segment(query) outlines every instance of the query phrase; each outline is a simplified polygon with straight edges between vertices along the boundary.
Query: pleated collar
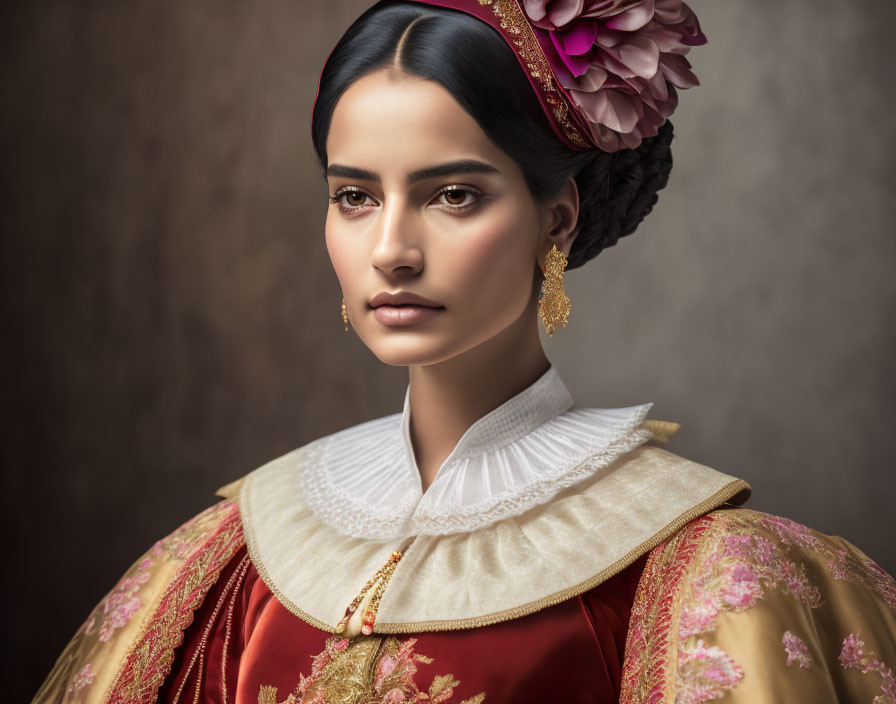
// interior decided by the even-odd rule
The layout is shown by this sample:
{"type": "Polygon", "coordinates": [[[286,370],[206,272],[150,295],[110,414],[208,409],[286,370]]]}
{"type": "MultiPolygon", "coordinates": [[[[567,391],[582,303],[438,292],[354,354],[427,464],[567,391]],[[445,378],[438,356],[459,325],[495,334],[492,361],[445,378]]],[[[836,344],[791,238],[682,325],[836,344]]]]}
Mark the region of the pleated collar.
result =
{"type": "Polygon", "coordinates": [[[585,479],[651,438],[651,431],[640,427],[653,403],[617,408],[576,408],[571,394],[553,364],[540,378],[471,425],[442,464],[432,485],[424,492],[410,437],[410,385],[406,392],[402,412],[371,420],[313,441],[303,448],[303,467],[296,477],[297,487],[308,506],[320,520],[345,536],[385,542],[417,535],[443,535],[473,531],[545,503],[562,490],[585,479]]]}
{"type": "Polygon", "coordinates": [[[272,461],[245,477],[236,488],[249,555],[261,578],[284,607],[315,627],[331,633],[353,599],[398,548],[404,551],[379,605],[374,632],[394,634],[479,627],[521,617],[584,592],[616,574],[692,520],[728,502],[739,506],[751,495],[747,482],[675,455],[651,443],[645,443],[538,506],[471,531],[440,535],[419,535],[410,542],[403,540],[381,541],[347,536],[319,519],[296,488],[295,478],[308,465],[307,445],[272,461]]]}

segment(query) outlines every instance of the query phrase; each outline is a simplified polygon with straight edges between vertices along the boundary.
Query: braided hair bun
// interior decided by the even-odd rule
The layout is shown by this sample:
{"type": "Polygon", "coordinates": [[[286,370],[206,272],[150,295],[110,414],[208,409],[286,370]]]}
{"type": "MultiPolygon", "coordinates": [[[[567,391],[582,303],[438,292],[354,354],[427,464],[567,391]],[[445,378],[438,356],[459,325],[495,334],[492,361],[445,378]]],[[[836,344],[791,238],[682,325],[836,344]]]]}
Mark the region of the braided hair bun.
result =
{"type": "Polygon", "coordinates": [[[673,124],[667,120],[660,128],[656,136],[645,138],[637,148],[610,153],[593,149],[593,155],[575,176],[580,201],[579,230],[570,253],[567,269],[578,267],[595,257],[605,248],[616,244],[620,237],[633,233],[642,220],[649,214],[658,200],[658,191],[667,185],[672,165],[671,143],[673,138],[673,124]]]}

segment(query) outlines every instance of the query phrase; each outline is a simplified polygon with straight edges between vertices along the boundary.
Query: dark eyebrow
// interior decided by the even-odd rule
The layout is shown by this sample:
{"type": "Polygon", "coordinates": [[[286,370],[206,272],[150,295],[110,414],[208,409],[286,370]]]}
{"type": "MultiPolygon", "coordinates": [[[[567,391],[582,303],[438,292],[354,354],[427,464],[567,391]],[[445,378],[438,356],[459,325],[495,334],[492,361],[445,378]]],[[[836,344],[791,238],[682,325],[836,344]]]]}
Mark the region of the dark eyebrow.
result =
{"type": "MultiPolygon", "coordinates": [[[[471,159],[467,159],[440,164],[413,172],[408,176],[408,184],[411,185],[425,179],[456,174],[479,173],[500,174],[498,169],[486,163],[471,159]]],[[[327,177],[342,177],[373,181],[379,181],[380,177],[377,173],[364,169],[336,164],[331,164],[326,171],[327,177]]]]}
{"type": "Polygon", "coordinates": [[[494,174],[499,174],[500,172],[497,168],[489,164],[479,161],[470,159],[444,163],[416,171],[410,174],[408,178],[408,183],[413,184],[424,179],[457,174],[479,173],[494,174]]]}

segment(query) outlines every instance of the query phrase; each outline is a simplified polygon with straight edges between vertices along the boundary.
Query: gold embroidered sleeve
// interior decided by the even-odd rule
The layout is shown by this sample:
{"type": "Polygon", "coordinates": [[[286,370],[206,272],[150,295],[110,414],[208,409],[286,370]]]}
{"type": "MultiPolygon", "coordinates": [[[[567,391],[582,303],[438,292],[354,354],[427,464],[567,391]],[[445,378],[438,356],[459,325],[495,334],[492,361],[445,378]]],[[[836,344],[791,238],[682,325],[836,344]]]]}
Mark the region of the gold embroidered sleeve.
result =
{"type": "MultiPolygon", "coordinates": [[[[222,501],[200,514],[154,545],[131,566],[116,585],[96,606],[59,657],[32,702],[41,704],[49,702],[66,704],[105,702],[123,698],[112,695],[124,685],[122,675],[128,661],[140,660],[138,650],[149,653],[158,640],[157,636],[172,635],[177,623],[174,611],[166,608],[168,624],[153,621],[162,604],[184,607],[171,593],[179,578],[190,578],[185,569],[206,569],[210,538],[230,537],[229,546],[235,545],[234,537],[241,538],[238,509],[232,502],[222,501]]],[[[153,677],[147,672],[140,678],[142,687],[153,677]]],[[[165,672],[155,672],[155,680],[164,677],[165,672]]],[[[127,674],[133,675],[135,669],[132,665],[127,674]]],[[[197,575],[192,575],[195,587],[197,575]]]]}
{"type": "Polygon", "coordinates": [[[784,701],[896,703],[896,581],[857,547],[839,537],[825,535],[784,517],[740,508],[714,511],[692,523],[651,553],[636,595],[624,665],[622,702],[696,702],[714,699],[735,704],[759,704],[784,701]]]}

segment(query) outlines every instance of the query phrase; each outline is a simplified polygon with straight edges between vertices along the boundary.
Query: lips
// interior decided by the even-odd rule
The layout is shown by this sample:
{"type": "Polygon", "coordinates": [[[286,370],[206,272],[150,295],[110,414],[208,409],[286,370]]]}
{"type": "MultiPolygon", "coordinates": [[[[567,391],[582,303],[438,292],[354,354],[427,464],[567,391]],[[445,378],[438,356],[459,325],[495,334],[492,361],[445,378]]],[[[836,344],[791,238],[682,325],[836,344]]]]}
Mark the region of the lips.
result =
{"type": "Polygon", "coordinates": [[[420,324],[437,317],[445,308],[435,301],[407,291],[389,292],[383,291],[374,296],[369,302],[374,318],[383,325],[390,327],[408,327],[420,324]]]}
{"type": "Polygon", "coordinates": [[[437,302],[414,293],[403,291],[392,293],[384,291],[375,295],[369,302],[370,308],[376,308],[382,306],[400,307],[403,306],[419,306],[439,309],[445,307],[437,302]]]}
{"type": "Polygon", "coordinates": [[[445,309],[418,305],[406,305],[400,306],[382,305],[373,309],[372,313],[374,318],[384,326],[393,327],[406,327],[415,326],[438,317],[445,309]]]}

